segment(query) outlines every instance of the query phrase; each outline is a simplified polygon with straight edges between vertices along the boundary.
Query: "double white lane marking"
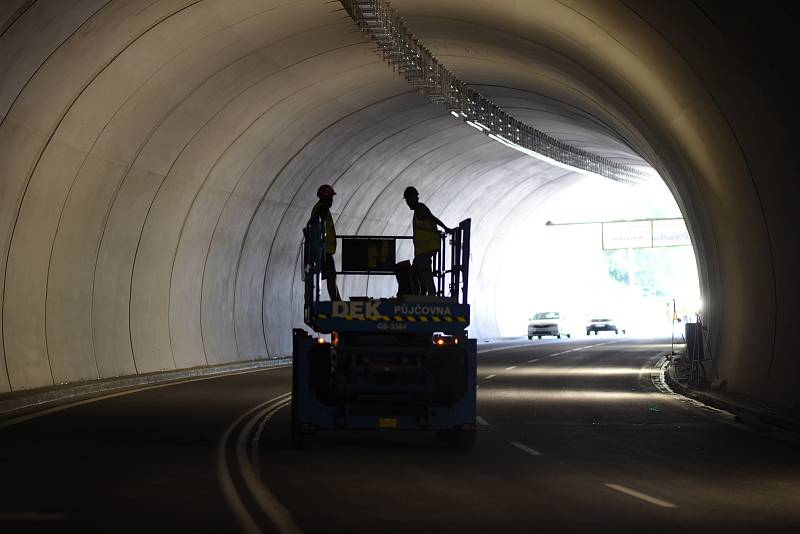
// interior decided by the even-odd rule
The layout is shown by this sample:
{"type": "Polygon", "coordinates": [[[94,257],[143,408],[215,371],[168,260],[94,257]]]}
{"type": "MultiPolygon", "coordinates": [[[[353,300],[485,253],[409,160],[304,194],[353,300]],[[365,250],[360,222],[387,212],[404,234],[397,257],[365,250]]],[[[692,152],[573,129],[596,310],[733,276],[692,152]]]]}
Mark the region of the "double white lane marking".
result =
{"type": "Polygon", "coordinates": [[[235,469],[237,473],[241,476],[250,495],[260,508],[270,519],[281,534],[298,534],[302,531],[294,522],[288,510],[282,506],[272,492],[261,482],[248,453],[248,439],[257,423],[264,418],[256,433],[250,446],[255,450],[258,446],[258,440],[266,422],[279,410],[291,402],[291,393],[286,393],[258,405],[242,414],[225,430],[219,444],[217,456],[217,471],[224,496],[244,531],[253,534],[260,534],[262,530],[248,510],[233,480],[232,469],[227,454],[231,436],[235,428],[247,418],[247,421],[236,437],[235,469]]]}
{"type": "Polygon", "coordinates": [[[676,505],[667,501],[654,497],[627,487],[616,484],[606,483],[605,486],[611,489],[663,508],[675,508],[676,505]]]}

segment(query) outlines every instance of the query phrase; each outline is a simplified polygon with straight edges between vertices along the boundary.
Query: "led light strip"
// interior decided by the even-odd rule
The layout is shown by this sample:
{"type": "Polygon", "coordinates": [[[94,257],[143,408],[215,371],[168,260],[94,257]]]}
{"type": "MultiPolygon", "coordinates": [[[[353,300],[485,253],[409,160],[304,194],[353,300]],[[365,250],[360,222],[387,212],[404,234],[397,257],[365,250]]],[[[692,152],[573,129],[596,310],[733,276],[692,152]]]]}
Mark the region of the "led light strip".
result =
{"type": "Polygon", "coordinates": [[[654,175],[642,170],[622,164],[563,142],[511,116],[490,100],[456,77],[433,56],[431,52],[410,33],[403,20],[386,0],[340,0],[344,8],[366,36],[376,44],[377,51],[388,64],[431,101],[448,109],[453,116],[480,131],[499,143],[530,156],[576,172],[598,175],[619,182],[634,185],[651,180],[654,175]]]}

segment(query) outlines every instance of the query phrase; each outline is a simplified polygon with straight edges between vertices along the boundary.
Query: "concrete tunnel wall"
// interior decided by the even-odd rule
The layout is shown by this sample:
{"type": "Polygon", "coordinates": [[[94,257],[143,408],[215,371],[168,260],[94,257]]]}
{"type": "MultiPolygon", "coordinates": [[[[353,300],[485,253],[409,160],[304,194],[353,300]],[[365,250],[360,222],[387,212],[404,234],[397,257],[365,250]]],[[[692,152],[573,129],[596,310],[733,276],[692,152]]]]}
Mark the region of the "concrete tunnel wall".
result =
{"type": "MultiPolygon", "coordinates": [[[[520,221],[556,189],[581,183],[576,175],[506,150],[427,103],[383,64],[342,13],[320,0],[114,0],[36,1],[10,0],[0,5],[0,247],[2,322],[0,392],[106,377],[261,358],[290,352],[290,328],[302,325],[298,263],[299,233],[320,183],[331,182],[339,193],[334,211],[339,233],[407,233],[411,221],[400,194],[406,185],[415,184],[433,211],[452,224],[469,215],[475,223],[473,335],[496,333],[493,292],[501,266],[503,227],[520,221]]],[[[794,100],[770,66],[791,59],[769,57],[770,47],[788,37],[774,26],[787,23],[776,6],[730,10],[725,3],[657,2],[398,0],[393,3],[416,33],[457,75],[499,98],[531,99],[533,109],[547,99],[575,113],[565,113],[557,135],[621,160],[636,161],[636,151],[664,176],[688,221],[695,245],[718,372],[734,390],[766,400],[800,403],[800,371],[794,330],[798,241],[791,225],[798,198],[788,119],[782,107],[794,100]]],[[[345,295],[365,294],[365,280],[342,284],[345,295]]],[[[369,293],[389,290],[373,279],[369,293]]]]}

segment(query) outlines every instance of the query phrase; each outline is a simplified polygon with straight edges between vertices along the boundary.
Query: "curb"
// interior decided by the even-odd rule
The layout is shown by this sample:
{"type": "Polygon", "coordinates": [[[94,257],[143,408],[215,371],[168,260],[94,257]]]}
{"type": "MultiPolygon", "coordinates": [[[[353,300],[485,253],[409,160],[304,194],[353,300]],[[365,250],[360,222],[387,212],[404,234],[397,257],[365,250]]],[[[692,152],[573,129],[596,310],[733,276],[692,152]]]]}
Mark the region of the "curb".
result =
{"type": "Polygon", "coordinates": [[[710,397],[690,388],[686,385],[681,383],[672,373],[672,362],[668,361],[664,375],[667,383],[675,392],[709,406],[736,414],[747,411],[740,406],[722,401],[716,398],[710,397]]]}
{"type": "Polygon", "coordinates": [[[735,415],[736,420],[757,430],[764,430],[768,431],[777,428],[793,432],[800,433],[800,421],[771,412],[752,410],[734,402],[721,399],[715,396],[707,395],[702,392],[691,388],[687,385],[680,382],[673,374],[672,362],[667,360],[664,376],[668,385],[677,393],[711,407],[729,412],[735,415]]]}
{"type": "Polygon", "coordinates": [[[68,385],[55,386],[22,392],[14,392],[0,395],[0,416],[12,416],[20,412],[70,400],[80,400],[101,394],[140,387],[182,382],[188,380],[207,377],[209,378],[259,370],[291,364],[292,357],[259,360],[207,367],[201,367],[99,380],[68,385]]]}

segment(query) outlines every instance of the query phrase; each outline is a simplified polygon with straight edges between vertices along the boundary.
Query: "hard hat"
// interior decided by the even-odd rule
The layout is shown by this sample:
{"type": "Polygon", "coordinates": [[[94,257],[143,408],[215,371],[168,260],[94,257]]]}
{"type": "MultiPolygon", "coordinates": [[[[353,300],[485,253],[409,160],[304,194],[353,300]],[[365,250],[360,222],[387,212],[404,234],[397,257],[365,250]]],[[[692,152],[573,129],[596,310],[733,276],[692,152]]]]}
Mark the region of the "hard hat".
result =
{"type": "Polygon", "coordinates": [[[317,191],[317,195],[320,199],[333,197],[336,194],[334,190],[329,184],[324,184],[319,187],[317,191]]]}
{"type": "Polygon", "coordinates": [[[418,198],[419,194],[417,190],[412,186],[408,186],[404,191],[403,197],[407,199],[408,198],[418,198]]]}

